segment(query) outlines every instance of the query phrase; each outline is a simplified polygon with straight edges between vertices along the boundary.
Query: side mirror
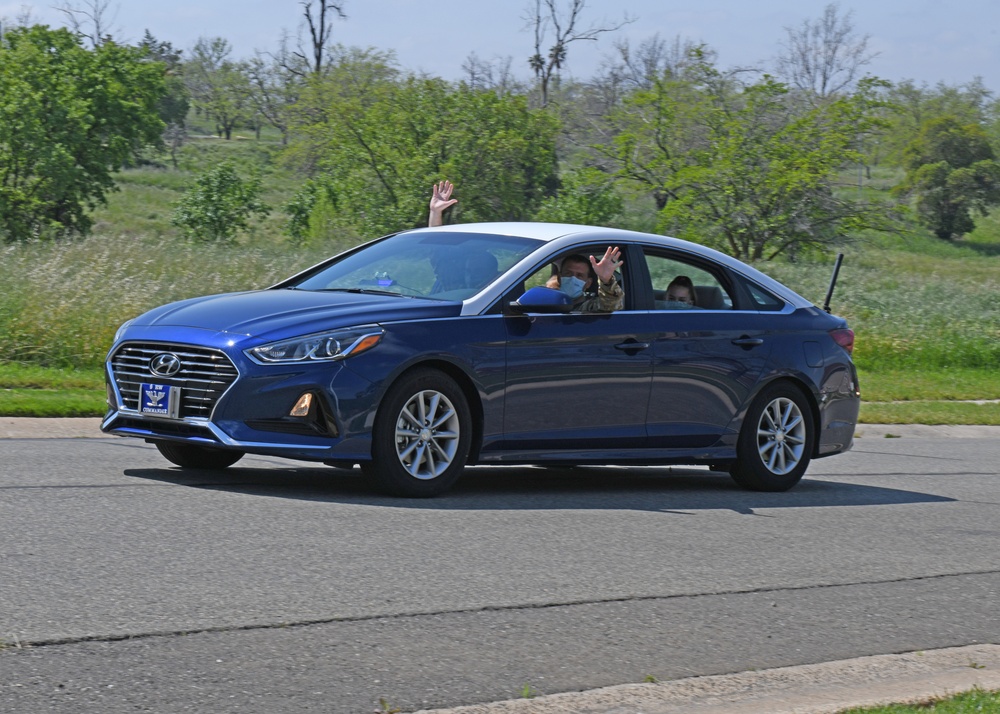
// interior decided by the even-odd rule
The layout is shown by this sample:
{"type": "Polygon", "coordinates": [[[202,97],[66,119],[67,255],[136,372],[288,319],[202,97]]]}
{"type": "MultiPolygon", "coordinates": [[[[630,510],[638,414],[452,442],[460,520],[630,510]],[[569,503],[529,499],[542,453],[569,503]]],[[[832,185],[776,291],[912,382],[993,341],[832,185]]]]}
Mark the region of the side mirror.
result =
{"type": "Polygon", "coordinates": [[[535,313],[554,314],[567,313],[571,311],[573,306],[573,299],[560,290],[543,287],[533,287],[526,291],[516,300],[509,303],[509,311],[515,314],[535,313]]]}

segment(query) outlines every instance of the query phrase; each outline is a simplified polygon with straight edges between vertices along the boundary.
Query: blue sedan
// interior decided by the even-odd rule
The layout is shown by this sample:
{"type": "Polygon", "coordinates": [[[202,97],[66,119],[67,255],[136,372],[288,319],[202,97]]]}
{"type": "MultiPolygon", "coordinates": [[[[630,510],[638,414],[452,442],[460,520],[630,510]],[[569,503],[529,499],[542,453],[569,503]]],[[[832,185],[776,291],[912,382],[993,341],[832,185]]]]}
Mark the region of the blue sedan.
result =
{"type": "Polygon", "coordinates": [[[742,488],[782,492],[798,483],[812,459],[850,450],[861,400],[852,354],[854,335],[846,323],[745,263],[691,242],[623,230],[559,224],[497,223],[459,225],[404,231],[355,247],[267,289],[194,298],[161,306],[121,325],[106,361],[108,411],[102,423],[103,432],[150,441],[172,463],[188,469],[224,469],[246,454],[271,455],[344,467],[358,466],[382,492],[409,497],[434,496],[453,486],[467,464],[697,464],[728,472],[742,488]],[[612,280],[623,292],[620,310],[583,313],[559,286],[560,267],[582,256],[599,260],[609,246],[620,248],[622,265],[612,280]],[[694,290],[688,302],[673,300],[678,278],[694,290]]]}

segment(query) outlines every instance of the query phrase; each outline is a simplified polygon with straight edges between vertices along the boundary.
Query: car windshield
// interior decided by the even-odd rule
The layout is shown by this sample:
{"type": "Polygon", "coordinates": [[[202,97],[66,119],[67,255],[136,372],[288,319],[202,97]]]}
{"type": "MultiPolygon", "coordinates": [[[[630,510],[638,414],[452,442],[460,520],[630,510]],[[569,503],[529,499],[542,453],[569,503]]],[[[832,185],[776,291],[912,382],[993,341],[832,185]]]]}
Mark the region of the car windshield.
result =
{"type": "Polygon", "coordinates": [[[385,293],[453,301],[463,300],[479,292],[541,244],[538,240],[498,235],[446,232],[400,233],[372,244],[289,286],[306,290],[334,290],[385,293]]]}

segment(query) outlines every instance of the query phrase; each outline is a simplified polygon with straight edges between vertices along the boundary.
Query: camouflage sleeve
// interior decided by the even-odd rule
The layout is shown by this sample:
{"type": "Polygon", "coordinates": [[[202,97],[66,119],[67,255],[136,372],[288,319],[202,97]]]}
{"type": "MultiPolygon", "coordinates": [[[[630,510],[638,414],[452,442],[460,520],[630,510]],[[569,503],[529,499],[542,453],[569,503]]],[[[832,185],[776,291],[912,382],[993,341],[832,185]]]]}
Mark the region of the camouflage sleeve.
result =
{"type": "Polygon", "coordinates": [[[623,309],[624,299],[624,294],[621,287],[613,277],[611,283],[607,285],[599,281],[598,294],[594,297],[588,298],[574,308],[574,311],[585,312],[611,312],[623,309]]]}

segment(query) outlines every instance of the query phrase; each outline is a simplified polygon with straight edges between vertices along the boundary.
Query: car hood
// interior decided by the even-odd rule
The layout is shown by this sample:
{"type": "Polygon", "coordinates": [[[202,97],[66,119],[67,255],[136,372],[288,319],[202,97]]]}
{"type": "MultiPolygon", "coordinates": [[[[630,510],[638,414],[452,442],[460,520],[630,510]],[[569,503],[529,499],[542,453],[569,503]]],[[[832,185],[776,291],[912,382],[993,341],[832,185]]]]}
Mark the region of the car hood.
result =
{"type": "Polygon", "coordinates": [[[161,306],[139,316],[131,324],[136,327],[180,327],[202,329],[233,335],[250,336],[274,339],[354,325],[457,316],[461,313],[462,303],[392,296],[328,291],[307,291],[292,289],[270,289],[248,292],[223,294],[190,299],[161,306]]]}

